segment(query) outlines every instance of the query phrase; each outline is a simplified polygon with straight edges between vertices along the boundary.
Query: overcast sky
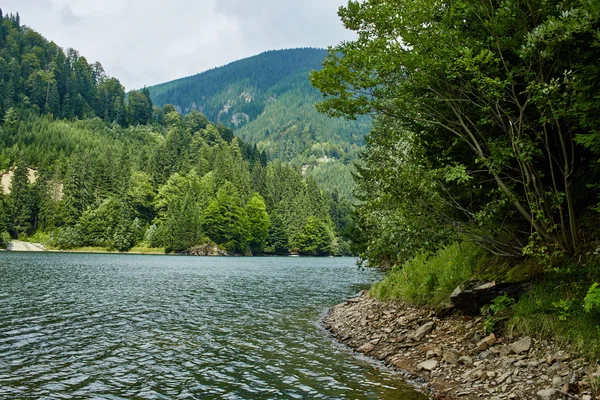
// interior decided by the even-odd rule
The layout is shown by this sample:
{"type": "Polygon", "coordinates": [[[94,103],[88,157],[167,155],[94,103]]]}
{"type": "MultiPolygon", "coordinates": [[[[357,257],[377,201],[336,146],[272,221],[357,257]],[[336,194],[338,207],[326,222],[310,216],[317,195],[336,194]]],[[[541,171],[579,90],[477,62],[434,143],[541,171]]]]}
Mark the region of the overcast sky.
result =
{"type": "Polygon", "coordinates": [[[97,61],[101,62],[107,74],[116,77],[129,89],[140,88],[190,75],[268,50],[301,47],[325,47],[353,38],[352,33],[344,30],[336,11],[347,0],[79,0],[3,0],[0,5],[5,14],[19,12],[22,24],[27,25],[64,48],[72,47],[80,52],[91,63],[97,61]]]}

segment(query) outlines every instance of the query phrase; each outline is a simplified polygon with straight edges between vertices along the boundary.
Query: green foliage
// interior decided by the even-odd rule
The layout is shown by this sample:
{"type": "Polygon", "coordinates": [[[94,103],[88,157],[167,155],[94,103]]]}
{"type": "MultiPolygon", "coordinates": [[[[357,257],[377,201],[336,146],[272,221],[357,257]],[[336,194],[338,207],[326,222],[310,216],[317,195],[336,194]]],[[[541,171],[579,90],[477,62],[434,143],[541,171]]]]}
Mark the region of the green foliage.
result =
{"type": "Polygon", "coordinates": [[[35,208],[35,201],[33,192],[28,179],[28,170],[24,163],[20,162],[15,168],[10,187],[11,191],[8,199],[11,210],[11,218],[14,237],[19,238],[27,235],[32,232],[35,208]]]}
{"type": "Polygon", "coordinates": [[[106,121],[126,124],[125,115],[125,92],[118,80],[106,76],[100,63],[89,64],[86,59],[73,49],[63,50],[54,43],[48,41],[32,29],[21,27],[11,22],[13,15],[0,16],[0,27],[3,37],[0,41],[0,117],[12,116],[6,113],[11,109],[15,112],[19,110],[69,119],[76,118],[82,119],[96,116],[106,121]]]}
{"type": "Polygon", "coordinates": [[[246,207],[246,211],[248,218],[249,238],[250,236],[249,243],[250,249],[253,254],[261,254],[264,250],[268,236],[269,238],[269,229],[270,221],[264,200],[257,192],[250,199],[246,207]]]}
{"type": "Polygon", "coordinates": [[[373,285],[371,292],[377,298],[383,300],[402,300],[418,305],[425,305],[433,307],[440,307],[447,303],[449,296],[456,287],[469,279],[482,257],[482,250],[472,243],[455,243],[441,249],[433,254],[420,253],[409,261],[395,266],[382,281],[373,285]]]}
{"type": "MultiPolygon", "coordinates": [[[[594,295],[592,295],[591,303],[586,302],[587,295],[591,290],[589,282],[598,281],[598,266],[594,264],[583,268],[579,265],[570,264],[563,266],[559,272],[549,272],[544,279],[537,281],[527,293],[519,299],[512,308],[512,315],[508,322],[508,332],[533,335],[541,339],[551,339],[558,345],[564,346],[583,356],[595,359],[600,357],[600,321],[598,312],[587,312],[586,304],[595,304],[594,295]]],[[[596,307],[591,305],[591,311],[596,307]]]]}
{"type": "Polygon", "coordinates": [[[537,257],[551,265],[566,256],[581,253],[586,237],[595,233],[581,229],[586,223],[585,211],[596,202],[590,186],[596,185],[599,169],[594,167],[593,157],[573,139],[597,153],[599,71],[597,67],[600,45],[595,27],[600,21],[600,9],[590,2],[549,1],[532,8],[528,1],[495,2],[464,2],[455,7],[441,7],[435,2],[419,0],[385,2],[369,0],[351,1],[338,12],[346,28],[357,31],[357,38],[330,48],[322,70],[311,73],[312,83],[324,94],[324,100],[317,108],[331,116],[353,118],[359,115],[376,115],[376,123],[357,174],[359,203],[356,245],[364,258],[375,264],[392,264],[412,256],[423,247],[430,251],[458,237],[465,237],[497,255],[516,257],[524,254],[537,257]]]}
{"type": "Polygon", "coordinates": [[[485,317],[484,322],[484,333],[487,335],[495,331],[496,328],[499,321],[507,319],[510,308],[514,305],[515,301],[514,299],[510,297],[506,293],[501,296],[499,296],[492,300],[492,303],[483,307],[481,311],[483,316],[485,317]]]}
{"type": "MultiPolygon", "coordinates": [[[[183,252],[191,247],[211,241],[217,242],[234,254],[265,253],[287,254],[299,237],[310,253],[329,254],[334,247],[313,242],[313,226],[340,250],[340,241],[330,235],[340,235],[348,216],[347,202],[338,208],[339,196],[323,191],[311,178],[303,176],[299,165],[315,154],[343,159],[321,182],[335,182],[335,174],[345,174],[345,181],[338,189],[345,197],[350,191],[345,155],[356,154],[357,146],[347,146],[340,142],[352,136],[358,144],[367,127],[338,120],[334,125],[312,108],[319,94],[308,84],[307,73],[318,66],[325,53],[321,50],[304,49],[269,53],[196,77],[202,82],[203,90],[190,92],[177,83],[162,85],[163,89],[176,88],[171,94],[196,102],[197,108],[184,106],[179,101],[157,102],[161,107],[152,106],[157,88],[134,90],[126,95],[119,80],[106,76],[100,63],[91,64],[74,49],[64,51],[29,28],[22,28],[11,15],[0,18],[0,171],[15,170],[10,196],[0,189],[0,233],[8,231],[14,236],[47,236],[48,245],[63,249],[81,247],[125,251],[135,246],[145,249],[149,245],[171,252],[183,252]],[[282,152],[288,160],[298,156],[294,166],[278,161],[279,151],[271,163],[266,151],[235,136],[232,129],[256,120],[271,105],[287,118],[291,115],[284,108],[301,108],[308,119],[299,123],[304,134],[302,140],[288,137],[294,147],[282,152]],[[28,183],[28,168],[35,170],[38,180],[33,184],[28,183]]],[[[310,165],[314,171],[328,163],[322,160],[310,165]]]]}
{"type": "Polygon", "coordinates": [[[333,239],[333,235],[325,223],[313,216],[308,218],[302,231],[296,237],[295,242],[301,254],[310,255],[324,255],[330,253],[333,239]]]}
{"type": "MultiPolygon", "coordinates": [[[[296,49],[268,52],[193,76],[155,86],[149,88],[153,102],[159,105],[167,105],[184,113],[184,124],[188,132],[192,134],[205,129],[209,119],[222,122],[217,126],[219,137],[230,143],[234,136],[230,128],[236,129],[236,135],[248,143],[256,144],[259,151],[267,158],[293,162],[297,166],[303,165],[322,187],[332,191],[336,188],[342,196],[351,199],[353,186],[348,163],[356,158],[371,124],[371,118],[362,117],[355,121],[328,118],[317,112],[314,106],[322,97],[309,83],[308,76],[311,70],[319,69],[326,52],[319,49],[296,49]]],[[[213,135],[204,139],[209,143],[215,139],[213,135]]]]}
{"type": "Polygon", "coordinates": [[[591,313],[592,311],[596,311],[596,312],[600,311],[600,290],[598,283],[594,283],[589,289],[584,300],[584,309],[587,313],[591,313]]]}
{"type": "Polygon", "coordinates": [[[56,229],[51,233],[49,241],[50,246],[54,247],[61,250],[67,250],[76,248],[84,245],[83,239],[78,227],[65,226],[61,228],[56,229]]]}
{"type": "Polygon", "coordinates": [[[248,243],[250,239],[247,213],[243,206],[241,197],[233,184],[227,182],[217,193],[216,198],[210,202],[204,211],[203,218],[203,227],[210,238],[220,245],[223,245],[230,251],[238,253],[245,253],[248,247],[248,243]]]}

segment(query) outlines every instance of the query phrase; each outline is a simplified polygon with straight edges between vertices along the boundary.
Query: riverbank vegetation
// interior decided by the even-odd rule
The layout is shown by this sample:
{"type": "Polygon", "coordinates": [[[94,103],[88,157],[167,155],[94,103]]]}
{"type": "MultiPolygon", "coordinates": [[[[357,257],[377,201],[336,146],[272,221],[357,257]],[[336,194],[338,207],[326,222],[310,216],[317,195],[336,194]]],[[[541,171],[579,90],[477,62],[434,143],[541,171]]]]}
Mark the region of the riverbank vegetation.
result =
{"type": "Polygon", "coordinates": [[[600,264],[598,257],[600,222],[598,212],[600,76],[597,61],[600,55],[600,9],[595,2],[558,0],[543,2],[519,1],[485,2],[464,1],[448,3],[424,0],[380,2],[351,1],[338,12],[346,28],[357,31],[357,39],[332,47],[321,71],[312,73],[312,82],[325,95],[319,109],[332,116],[374,115],[376,120],[357,171],[357,204],[355,224],[351,227],[354,248],[368,265],[393,268],[386,280],[374,287],[373,293],[385,299],[401,299],[439,307],[456,284],[472,279],[505,280],[508,264],[511,271],[527,271],[519,277],[529,285],[525,294],[512,305],[507,300],[503,312],[508,328],[541,336],[559,337],[590,357],[598,357],[600,307],[600,264]]]}
{"type": "Polygon", "coordinates": [[[301,168],[269,157],[267,153],[235,136],[231,128],[211,122],[197,110],[182,116],[172,105],[154,107],[148,89],[126,92],[118,80],[107,76],[99,63],[91,64],[75,50],[64,50],[21,23],[18,15],[0,16],[0,171],[6,173],[6,187],[0,189],[0,242],[5,243],[9,238],[44,237],[50,247],[59,249],[92,248],[126,251],[134,247],[163,248],[168,252],[183,252],[197,246],[212,244],[231,254],[298,254],[315,255],[346,254],[348,250],[342,233],[350,218],[350,203],[335,192],[322,190],[314,180],[302,174],[301,168]]]}

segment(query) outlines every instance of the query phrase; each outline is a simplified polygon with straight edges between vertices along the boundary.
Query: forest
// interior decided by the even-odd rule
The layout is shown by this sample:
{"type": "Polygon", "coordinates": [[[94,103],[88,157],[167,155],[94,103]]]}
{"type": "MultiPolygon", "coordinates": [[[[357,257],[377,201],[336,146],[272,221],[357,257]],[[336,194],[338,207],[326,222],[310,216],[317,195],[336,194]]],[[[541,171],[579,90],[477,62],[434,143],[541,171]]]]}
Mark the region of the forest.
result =
{"type": "Polygon", "coordinates": [[[148,88],[127,92],[117,79],[106,76],[100,63],[90,63],[74,49],[63,50],[31,29],[20,24],[19,14],[2,16],[0,27],[0,171],[11,172],[10,184],[0,190],[0,233],[3,244],[12,238],[41,240],[51,248],[66,249],[94,247],[124,251],[134,248],[151,248],[171,252],[184,252],[203,246],[213,246],[228,254],[252,255],[265,254],[341,255],[349,252],[343,235],[350,220],[351,204],[335,191],[323,191],[313,179],[304,176],[299,167],[268,157],[267,153],[235,136],[231,128],[212,122],[201,112],[194,111],[182,116],[173,105],[154,106],[148,88]]]}
{"type": "Polygon", "coordinates": [[[351,175],[360,150],[364,145],[365,134],[369,131],[372,121],[371,117],[363,116],[353,121],[342,118],[331,118],[318,112],[314,106],[320,99],[320,92],[310,85],[309,75],[312,70],[319,70],[327,52],[321,49],[302,48],[267,52],[192,76],[148,88],[153,103],[160,107],[165,104],[171,104],[184,115],[193,111],[201,111],[211,120],[236,130],[236,134],[246,142],[256,144],[259,150],[267,152],[268,158],[287,161],[304,170],[306,174],[314,179],[326,190],[337,191],[345,198],[352,199],[354,185],[351,175]]]}
{"type": "Polygon", "coordinates": [[[360,115],[375,115],[375,122],[357,170],[357,219],[352,229],[353,246],[366,264],[393,268],[385,281],[375,287],[372,294],[385,299],[409,301],[440,308],[457,286],[471,280],[521,282],[528,290],[521,300],[497,298],[498,319],[507,321],[512,333],[521,330],[539,337],[561,337],[582,352],[596,358],[600,352],[597,330],[600,319],[599,201],[600,105],[600,8],[598,2],[561,0],[543,1],[477,1],[439,2],[426,0],[390,1],[349,1],[338,13],[345,27],[356,32],[357,39],[331,47],[322,70],[311,73],[311,81],[324,95],[318,109],[331,116],[353,119],[360,115]]]}

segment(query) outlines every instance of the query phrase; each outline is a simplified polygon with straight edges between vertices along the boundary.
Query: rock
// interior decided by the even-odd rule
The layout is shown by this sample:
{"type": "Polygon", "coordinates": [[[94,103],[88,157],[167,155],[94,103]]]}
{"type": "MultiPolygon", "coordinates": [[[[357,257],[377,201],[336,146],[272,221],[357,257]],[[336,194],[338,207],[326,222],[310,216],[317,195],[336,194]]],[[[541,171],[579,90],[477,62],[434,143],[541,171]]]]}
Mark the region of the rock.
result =
{"type": "Polygon", "coordinates": [[[467,356],[461,356],[458,361],[461,364],[469,365],[473,363],[473,361],[471,357],[467,356]]]}
{"type": "Polygon", "coordinates": [[[454,365],[458,363],[461,357],[459,352],[457,350],[453,349],[448,349],[443,352],[443,361],[450,364],[454,365]]]}
{"type": "Polygon", "coordinates": [[[551,365],[556,362],[563,362],[570,359],[571,357],[572,356],[564,351],[559,351],[553,355],[547,357],[546,361],[548,365],[551,365]]]}
{"type": "Polygon", "coordinates": [[[416,340],[414,341],[419,341],[426,335],[432,331],[435,325],[434,321],[426,323],[419,328],[411,335],[411,339],[416,340]]]}
{"type": "Polygon", "coordinates": [[[572,356],[564,351],[558,351],[553,357],[556,362],[563,362],[569,360],[571,357],[572,356]]]}
{"type": "Polygon", "coordinates": [[[552,386],[555,387],[559,387],[563,385],[564,383],[564,379],[561,377],[557,375],[552,380],[552,386]]]}
{"type": "Polygon", "coordinates": [[[431,359],[418,364],[417,369],[420,370],[432,371],[437,368],[438,362],[437,360],[431,359]]]}
{"type": "Polygon", "coordinates": [[[492,302],[493,299],[506,293],[508,295],[513,297],[521,291],[522,285],[518,284],[501,282],[489,282],[471,281],[457,287],[451,295],[450,300],[453,305],[455,310],[459,310],[466,315],[478,315],[482,307],[492,302]]]}
{"type": "Polygon", "coordinates": [[[490,358],[493,354],[494,353],[490,350],[486,350],[488,351],[483,351],[479,354],[477,358],[481,360],[484,360],[490,358]]]}
{"type": "Polygon", "coordinates": [[[497,378],[496,381],[497,384],[501,384],[505,382],[508,378],[511,374],[512,376],[512,371],[508,371],[504,373],[497,378]]]}
{"type": "Polygon", "coordinates": [[[483,351],[495,344],[497,340],[496,336],[493,333],[488,336],[480,341],[477,345],[478,350],[483,351]]]}
{"type": "Polygon", "coordinates": [[[532,338],[527,336],[511,344],[510,347],[511,351],[517,354],[528,352],[530,350],[532,343],[532,338]]]}
{"type": "Polygon", "coordinates": [[[546,390],[541,390],[537,392],[537,395],[538,399],[543,400],[557,400],[561,399],[561,392],[556,389],[544,389],[546,390]]]}
{"type": "Polygon", "coordinates": [[[366,343],[364,344],[358,348],[358,351],[366,354],[367,353],[371,352],[374,348],[375,346],[371,343],[366,343]]]}

